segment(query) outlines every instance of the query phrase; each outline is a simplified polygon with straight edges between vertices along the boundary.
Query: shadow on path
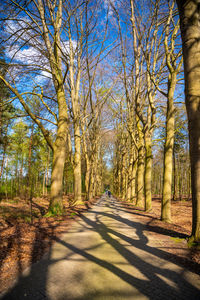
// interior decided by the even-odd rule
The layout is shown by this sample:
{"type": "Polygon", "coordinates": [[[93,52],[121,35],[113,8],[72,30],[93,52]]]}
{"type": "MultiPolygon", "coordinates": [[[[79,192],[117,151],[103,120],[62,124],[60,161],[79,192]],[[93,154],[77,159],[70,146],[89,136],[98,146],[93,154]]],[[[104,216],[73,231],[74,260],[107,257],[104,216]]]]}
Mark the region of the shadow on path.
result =
{"type": "MultiPolygon", "coordinates": [[[[134,299],[135,290],[140,296],[136,299],[150,299],[154,300],[159,299],[200,299],[200,285],[196,286],[197,280],[199,279],[197,275],[189,272],[179,266],[175,267],[171,262],[167,262],[168,256],[164,250],[158,249],[148,245],[148,239],[144,232],[146,229],[144,225],[134,220],[134,216],[125,210],[122,214],[120,205],[113,198],[109,200],[103,196],[96,206],[85,214],[80,214],[78,227],[72,228],[72,232],[86,235],[89,232],[88,240],[92,232],[99,237],[94,244],[85,246],[84,244],[79,245],[79,241],[73,242],[63,236],[62,239],[55,237],[55,241],[62,246],[65,252],[65,256],[59,259],[52,256],[51,250],[46,257],[38,263],[33,265],[27,274],[22,275],[15,286],[1,299],[13,300],[32,299],[36,300],[45,299],[68,300],[77,299],[134,299]],[[117,276],[119,280],[133,289],[132,293],[128,290],[115,291],[115,282],[110,282],[111,290],[102,290],[86,288],[82,295],[73,294],[69,289],[53,295],[49,294],[47,286],[51,284],[56,284],[53,280],[49,283],[48,273],[51,266],[62,262],[74,262],[77,264],[79,262],[83,265],[90,262],[104,270],[105,277],[109,274],[117,276]],[[104,253],[107,258],[100,258],[99,254],[102,250],[102,245],[107,245],[107,249],[112,249],[111,253],[115,252],[121,264],[112,262],[108,253],[104,253]],[[136,271],[139,271],[143,277],[138,277],[136,271]],[[125,260],[128,268],[122,264],[125,260]],[[134,235],[129,233],[134,231],[134,235]],[[129,271],[131,266],[132,272],[129,271]],[[191,276],[191,280],[187,279],[191,276]]],[[[77,277],[70,284],[75,289],[81,282],[77,277]]],[[[68,272],[66,266],[66,286],[68,286],[68,272]]],[[[81,268],[76,270],[76,274],[81,273],[81,268]]]]}

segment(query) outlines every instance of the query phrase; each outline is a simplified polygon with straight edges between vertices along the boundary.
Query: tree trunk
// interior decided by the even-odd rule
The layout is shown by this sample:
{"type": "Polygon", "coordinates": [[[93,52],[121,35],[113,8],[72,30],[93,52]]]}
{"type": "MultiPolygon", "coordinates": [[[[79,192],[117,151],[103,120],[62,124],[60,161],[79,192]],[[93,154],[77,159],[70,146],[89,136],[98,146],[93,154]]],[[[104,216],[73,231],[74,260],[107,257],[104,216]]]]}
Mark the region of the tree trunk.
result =
{"type": "Polygon", "coordinates": [[[11,184],[11,199],[13,199],[13,180],[12,176],[10,180],[11,184]]]}
{"type": "Polygon", "coordinates": [[[93,179],[92,183],[93,181],[92,190],[92,196],[93,198],[96,194],[95,195],[96,191],[97,177],[97,154],[95,153],[93,164],[93,179]]]}
{"type": "Polygon", "coordinates": [[[174,178],[173,183],[174,187],[173,194],[173,200],[175,201],[177,198],[177,168],[176,163],[177,165],[176,156],[175,150],[173,150],[173,173],[174,177],[173,180],[174,178]]]}
{"type": "Polygon", "coordinates": [[[85,162],[86,160],[86,167],[85,180],[85,184],[86,196],[88,194],[89,182],[90,167],[90,164],[88,158],[86,158],[85,162]]]}
{"type": "Polygon", "coordinates": [[[131,149],[129,165],[128,170],[128,176],[127,197],[127,201],[133,201],[135,197],[135,183],[136,169],[136,165],[135,161],[133,145],[131,145],[131,149]]]}
{"type": "Polygon", "coordinates": [[[31,133],[29,145],[29,149],[28,162],[28,171],[27,186],[27,195],[26,195],[29,200],[30,198],[31,188],[30,184],[31,186],[31,164],[32,154],[33,138],[33,134],[34,126],[32,123],[31,129],[31,133]]]}
{"type": "Polygon", "coordinates": [[[132,171],[131,186],[131,199],[130,199],[132,203],[135,200],[136,196],[136,171],[137,171],[136,169],[137,165],[135,160],[135,156],[134,159],[132,166],[132,171]]]}
{"type": "Polygon", "coordinates": [[[187,200],[189,201],[191,197],[191,169],[192,168],[188,169],[187,176],[187,200]]]}
{"type": "Polygon", "coordinates": [[[6,199],[8,199],[8,184],[7,180],[8,170],[8,159],[7,157],[5,164],[5,170],[6,168],[5,172],[6,170],[5,175],[5,191],[6,199]]]}
{"type": "Polygon", "coordinates": [[[63,210],[62,193],[63,195],[63,174],[65,161],[66,155],[66,149],[65,145],[63,145],[59,147],[55,147],[53,154],[52,174],[51,181],[51,188],[50,201],[49,212],[53,214],[62,214],[63,210]]]}
{"type": "Polygon", "coordinates": [[[75,145],[74,164],[74,200],[76,204],[82,204],[82,199],[81,194],[82,190],[81,171],[81,145],[80,130],[78,122],[76,121],[74,125],[74,141],[75,145]]]}
{"type": "Polygon", "coordinates": [[[87,200],[89,201],[93,198],[94,186],[94,170],[93,161],[90,166],[89,182],[88,187],[88,191],[87,200]]]}
{"type": "Polygon", "coordinates": [[[21,198],[25,197],[24,196],[23,186],[24,188],[23,183],[23,174],[24,160],[24,156],[22,152],[21,160],[21,164],[19,174],[19,193],[21,198]]]}
{"type": "Polygon", "coordinates": [[[45,194],[45,184],[46,172],[46,168],[44,169],[43,182],[43,197],[45,194]]]}
{"type": "Polygon", "coordinates": [[[145,195],[145,211],[148,211],[152,209],[152,196],[151,189],[152,163],[152,151],[151,142],[151,138],[147,132],[145,135],[145,148],[146,152],[145,163],[145,173],[144,177],[145,195]]]}
{"type": "Polygon", "coordinates": [[[121,168],[119,167],[118,173],[118,177],[117,184],[118,182],[117,189],[117,194],[120,198],[121,196],[121,168]]]}
{"type": "Polygon", "coordinates": [[[121,193],[122,199],[125,199],[126,193],[126,172],[125,165],[126,157],[125,153],[123,153],[122,158],[122,168],[121,177],[122,175],[121,184],[121,193]]]}
{"type": "Polygon", "coordinates": [[[200,242],[200,88],[199,84],[200,80],[200,58],[199,54],[200,50],[200,27],[199,20],[200,18],[199,1],[184,1],[176,0],[179,8],[183,53],[184,62],[185,82],[185,97],[188,120],[190,150],[191,172],[192,203],[193,210],[192,219],[192,232],[191,239],[196,242],[200,242]]]}
{"type": "Polygon", "coordinates": [[[48,189],[47,188],[49,180],[49,167],[50,155],[50,151],[51,151],[50,147],[48,147],[48,151],[47,162],[45,172],[45,176],[46,174],[45,179],[45,194],[47,197],[48,193],[48,189]]]}
{"type": "Polygon", "coordinates": [[[173,158],[174,136],[174,106],[173,99],[175,87],[176,79],[176,74],[174,73],[173,75],[169,74],[168,85],[168,99],[167,103],[166,124],[166,133],[164,149],[164,163],[163,186],[162,201],[161,214],[161,220],[170,223],[171,221],[171,206],[172,188],[172,184],[173,162],[173,158]]]}
{"type": "MultiPolygon", "coordinates": [[[[182,199],[182,188],[183,176],[183,172],[180,171],[182,171],[181,168],[181,158],[179,154],[178,161],[178,182],[179,198],[180,202],[182,199]]],[[[182,168],[184,168],[184,167],[182,164],[182,168]]]]}
{"type": "Polygon", "coordinates": [[[6,144],[4,144],[3,151],[3,156],[1,166],[0,172],[0,176],[1,180],[3,178],[2,174],[3,176],[3,172],[5,160],[6,154],[6,144]]]}
{"type": "Polygon", "coordinates": [[[131,190],[132,184],[131,186],[132,182],[132,171],[133,159],[132,154],[131,156],[128,163],[129,164],[128,169],[127,184],[127,188],[126,199],[127,201],[131,201],[131,190]]]}
{"type": "Polygon", "coordinates": [[[82,151],[85,157],[85,191],[86,197],[87,199],[89,184],[90,168],[90,162],[88,154],[88,152],[86,144],[86,138],[84,132],[84,124],[81,123],[81,130],[83,134],[82,135],[82,151]]]}
{"type": "Polygon", "coordinates": [[[144,203],[144,152],[143,145],[140,144],[138,151],[138,156],[137,173],[137,194],[136,205],[140,207],[143,207],[144,203]]]}
{"type": "Polygon", "coordinates": [[[62,214],[63,210],[63,204],[62,200],[63,192],[63,178],[64,168],[66,156],[66,147],[68,132],[68,119],[67,108],[64,91],[62,87],[57,91],[57,99],[59,99],[59,117],[56,138],[53,149],[53,160],[52,167],[51,188],[49,209],[49,214],[62,214]]]}

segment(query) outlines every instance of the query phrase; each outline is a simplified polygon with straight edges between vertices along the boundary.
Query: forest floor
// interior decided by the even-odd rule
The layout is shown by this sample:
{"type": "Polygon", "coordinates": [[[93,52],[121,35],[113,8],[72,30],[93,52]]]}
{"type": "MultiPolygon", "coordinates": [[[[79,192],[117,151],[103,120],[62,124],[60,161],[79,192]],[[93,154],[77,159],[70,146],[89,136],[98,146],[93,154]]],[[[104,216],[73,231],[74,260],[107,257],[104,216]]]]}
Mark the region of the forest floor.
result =
{"type": "MultiPolygon", "coordinates": [[[[24,200],[17,199],[13,200],[0,202],[0,269],[0,293],[8,288],[12,284],[15,279],[24,269],[40,259],[44,254],[52,245],[56,238],[62,234],[67,232],[74,219],[78,218],[79,214],[85,211],[95,203],[98,198],[94,199],[91,203],[86,203],[86,205],[75,207],[69,205],[70,197],[64,197],[65,213],[63,216],[46,218],[45,215],[48,205],[48,198],[39,198],[33,199],[32,213],[33,217],[32,223],[30,216],[30,204],[24,200]]],[[[177,262],[196,273],[200,273],[200,250],[188,248],[186,241],[191,231],[191,216],[192,212],[191,201],[178,201],[172,202],[172,224],[167,224],[160,221],[160,211],[161,203],[159,198],[153,198],[153,210],[147,213],[131,204],[121,201],[123,207],[127,209],[139,220],[144,224],[151,237],[157,236],[160,234],[167,236],[166,240],[162,241],[165,251],[171,254],[172,260],[175,258],[177,262]]]]}
{"type": "Polygon", "coordinates": [[[49,204],[49,200],[47,197],[41,198],[33,198],[32,205],[32,219],[31,216],[30,202],[17,198],[10,200],[2,200],[0,203],[0,278],[0,293],[9,287],[20,273],[29,266],[39,260],[50,248],[56,237],[59,236],[67,231],[71,223],[80,213],[88,210],[92,204],[96,202],[99,197],[97,197],[90,202],[85,202],[85,205],[73,206],[72,195],[64,196],[64,215],[55,217],[45,217],[49,204]]]}

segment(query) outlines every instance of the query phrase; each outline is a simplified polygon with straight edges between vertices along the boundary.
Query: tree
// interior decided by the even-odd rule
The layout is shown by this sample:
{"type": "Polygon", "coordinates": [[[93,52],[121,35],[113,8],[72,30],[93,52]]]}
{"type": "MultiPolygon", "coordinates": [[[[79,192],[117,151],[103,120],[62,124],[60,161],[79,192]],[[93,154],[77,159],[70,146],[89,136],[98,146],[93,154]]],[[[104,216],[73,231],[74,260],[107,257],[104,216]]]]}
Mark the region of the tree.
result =
{"type": "Polygon", "coordinates": [[[190,199],[190,169],[188,147],[188,132],[186,127],[187,119],[186,112],[185,108],[183,104],[177,104],[175,111],[175,130],[174,143],[173,158],[174,162],[173,183],[173,200],[178,200],[176,199],[182,200],[183,197],[190,199]]]}
{"type": "Polygon", "coordinates": [[[178,73],[179,73],[182,65],[182,59],[180,50],[176,51],[175,42],[176,37],[179,29],[179,21],[175,22],[177,23],[172,22],[173,18],[173,12],[175,1],[172,1],[172,3],[169,3],[169,13],[167,19],[165,31],[164,44],[166,61],[166,65],[168,70],[168,84],[166,96],[167,98],[166,126],[166,133],[164,149],[164,162],[163,185],[162,202],[161,215],[161,219],[166,222],[171,222],[171,208],[172,186],[172,181],[173,159],[174,135],[174,127],[175,118],[174,115],[174,94],[176,86],[178,73]],[[173,25],[172,29],[170,32],[170,25],[173,25]]]}
{"type": "Polygon", "coordinates": [[[49,209],[52,213],[62,213],[63,206],[62,201],[63,172],[66,154],[66,146],[68,130],[68,112],[65,94],[64,81],[64,74],[67,69],[63,70],[62,58],[63,58],[61,39],[61,28],[63,20],[63,6],[62,1],[57,1],[53,4],[48,0],[44,2],[40,0],[29,3],[29,6],[22,6],[21,2],[9,1],[4,3],[4,9],[7,9],[6,27],[7,31],[5,34],[8,38],[4,38],[4,44],[11,47],[14,43],[16,48],[11,58],[9,66],[12,67],[9,76],[0,75],[0,79],[4,83],[20,102],[26,112],[40,128],[47,142],[53,151],[53,161],[51,185],[51,197],[49,209]],[[42,86],[39,87],[40,93],[26,91],[22,90],[23,82],[24,78],[29,81],[33,74],[41,75],[44,71],[52,77],[52,84],[54,88],[54,93],[56,108],[55,113],[44,99],[50,99],[44,95],[42,86]],[[50,115],[49,122],[54,118],[54,124],[57,130],[55,140],[53,141],[47,128],[45,128],[44,124],[39,117],[35,115],[31,108],[23,97],[28,94],[36,94],[40,99],[43,105],[47,110],[50,115]],[[20,57],[16,58],[21,48],[23,51],[25,46],[34,51],[35,57],[29,57],[28,63],[25,59],[19,63],[20,57]],[[13,71],[16,74],[21,74],[20,77],[12,75],[13,71]],[[18,64],[17,68],[14,62],[18,64]]]}
{"type": "Polygon", "coordinates": [[[200,90],[199,86],[200,78],[200,55],[199,57],[200,46],[199,42],[200,36],[200,27],[199,22],[200,14],[198,1],[190,0],[177,0],[179,12],[183,54],[185,81],[185,100],[188,119],[189,140],[190,146],[191,175],[192,199],[193,212],[192,217],[192,227],[191,240],[195,242],[200,242],[200,90]]]}

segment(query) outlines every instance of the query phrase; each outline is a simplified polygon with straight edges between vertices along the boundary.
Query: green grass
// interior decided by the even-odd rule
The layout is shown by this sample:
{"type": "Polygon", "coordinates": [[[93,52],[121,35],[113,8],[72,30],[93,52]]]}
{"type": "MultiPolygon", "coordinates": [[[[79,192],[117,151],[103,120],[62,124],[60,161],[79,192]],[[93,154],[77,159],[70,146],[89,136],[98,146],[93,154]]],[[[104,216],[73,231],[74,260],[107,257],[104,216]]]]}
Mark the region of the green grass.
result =
{"type": "Polygon", "coordinates": [[[70,215],[71,218],[72,216],[72,218],[76,215],[78,214],[76,212],[72,212],[70,215]]]}
{"type": "Polygon", "coordinates": [[[176,243],[180,243],[184,241],[185,239],[184,238],[172,237],[170,238],[176,243]]]}
{"type": "Polygon", "coordinates": [[[63,210],[59,204],[55,204],[54,206],[49,208],[49,211],[43,216],[46,217],[50,217],[59,216],[63,215],[63,210]]]}
{"type": "Polygon", "coordinates": [[[200,250],[200,242],[195,241],[194,236],[191,236],[188,240],[188,242],[187,243],[189,248],[195,248],[199,250],[200,250]]]}

